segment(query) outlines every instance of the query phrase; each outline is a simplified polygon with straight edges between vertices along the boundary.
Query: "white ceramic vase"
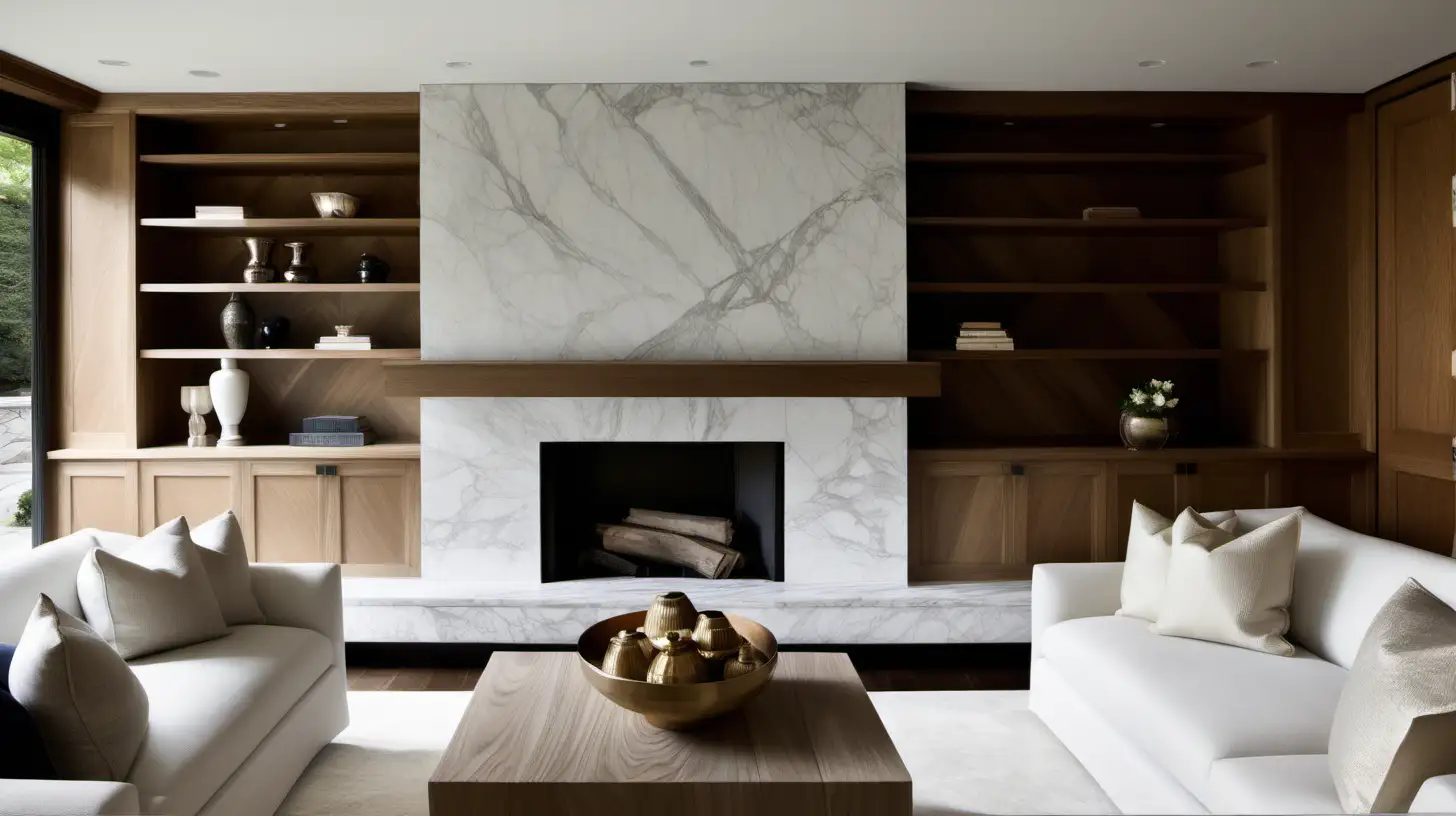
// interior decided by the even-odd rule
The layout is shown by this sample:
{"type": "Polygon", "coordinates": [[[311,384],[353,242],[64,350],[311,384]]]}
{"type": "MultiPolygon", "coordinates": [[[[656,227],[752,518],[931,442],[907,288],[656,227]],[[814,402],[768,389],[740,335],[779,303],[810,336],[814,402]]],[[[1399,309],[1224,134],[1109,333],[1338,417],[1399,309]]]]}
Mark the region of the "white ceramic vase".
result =
{"type": "Polygon", "coordinates": [[[247,406],[250,381],[249,375],[239,368],[236,359],[225,358],[221,360],[221,368],[210,375],[209,384],[213,407],[221,426],[220,436],[217,442],[217,446],[240,446],[246,443],[238,430],[247,406]]]}

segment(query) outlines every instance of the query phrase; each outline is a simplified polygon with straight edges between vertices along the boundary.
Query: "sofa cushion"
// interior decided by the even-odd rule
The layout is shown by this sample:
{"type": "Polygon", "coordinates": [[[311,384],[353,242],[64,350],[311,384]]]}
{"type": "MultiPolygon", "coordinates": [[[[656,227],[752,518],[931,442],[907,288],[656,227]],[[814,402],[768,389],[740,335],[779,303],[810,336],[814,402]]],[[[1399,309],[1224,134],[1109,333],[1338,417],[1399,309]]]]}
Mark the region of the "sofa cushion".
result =
{"type": "Polygon", "coordinates": [[[1209,774],[1208,795],[1205,802],[1211,812],[1222,814],[1337,814],[1343,812],[1329,769],[1328,758],[1323,754],[1235,758],[1214,762],[1209,774]]]}
{"type": "Polygon", "coordinates": [[[212,587],[223,618],[228,626],[265,623],[264,617],[252,591],[248,556],[241,526],[233,512],[229,510],[208,521],[191,528],[190,533],[212,587]]]}
{"type": "Polygon", "coordinates": [[[1231,511],[1211,519],[1188,510],[1177,518],[1181,528],[1175,530],[1174,522],[1135,501],[1132,506],[1124,567],[1120,591],[1121,605],[1115,614],[1153,621],[1157,620],[1167,580],[1170,556],[1176,532],[1187,534],[1209,526],[1220,526],[1231,533],[1238,520],[1231,511]]]}
{"type": "Polygon", "coordinates": [[[1347,672],[1300,649],[1290,658],[1198,640],[1160,636],[1152,632],[1146,622],[1131,618],[1109,616],[1065,621],[1048,628],[1042,635],[1042,653],[1051,666],[1096,710],[1131,742],[1159,762],[1193,794],[1204,799],[1209,768],[1217,760],[1234,757],[1326,753],[1332,719],[1347,672]]]}
{"type": "Polygon", "coordinates": [[[288,627],[251,625],[232,628],[225,637],[135,660],[131,667],[153,701],[147,736],[127,779],[137,787],[144,812],[194,814],[209,800],[333,662],[333,645],[318,632],[288,627]]]}

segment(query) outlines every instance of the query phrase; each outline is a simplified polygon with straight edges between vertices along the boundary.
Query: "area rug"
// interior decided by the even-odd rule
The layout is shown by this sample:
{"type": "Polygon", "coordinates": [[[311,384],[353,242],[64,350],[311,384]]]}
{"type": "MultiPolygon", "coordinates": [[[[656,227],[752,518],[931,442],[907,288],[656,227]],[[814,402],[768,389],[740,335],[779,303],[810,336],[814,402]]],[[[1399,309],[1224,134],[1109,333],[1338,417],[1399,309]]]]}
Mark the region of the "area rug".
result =
{"type": "MultiPolygon", "coordinates": [[[[870,695],[912,776],[916,816],[960,816],[964,814],[1114,814],[1118,812],[1094,781],[1028,708],[1025,691],[876,692],[870,695]]],[[[468,702],[469,692],[349,692],[351,725],[313,761],[278,812],[279,816],[428,816],[426,783],[468,702]]]]}

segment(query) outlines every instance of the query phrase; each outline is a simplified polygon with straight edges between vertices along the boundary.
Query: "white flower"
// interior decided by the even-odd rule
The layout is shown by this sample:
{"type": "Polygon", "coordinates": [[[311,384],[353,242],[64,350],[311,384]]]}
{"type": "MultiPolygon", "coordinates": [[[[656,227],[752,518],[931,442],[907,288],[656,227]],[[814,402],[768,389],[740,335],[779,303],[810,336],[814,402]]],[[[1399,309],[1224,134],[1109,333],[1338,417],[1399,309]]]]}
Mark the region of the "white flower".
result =
{"type": "Polygon", "coordinates": [[[1153,379],[1149,381],[1150,386],[1154,389],[1162,389],[1163,386],[1163,382],[1156,379],[1153,379]]]}
{"type": "Polygon", "coordinates": [[[1161,390],[1166,393],[1172,392],[1174,385],[1171,381],[1163,381],[1160,387],[1161,390]]]}
{"type": "Polygon", "coordinates": [[[1166,401],[1166,407],[1171,409],[1176,407],[1179,401],[1178,397],[1166,401]]]}
{"type": "Polygon", "coordinates": [[[1136,389],[1131,392],[1130,399],[1136,405],[1142,405],[1147,401],[1148,395],[1140,390],[1136,389]]]}
{"type": "Polygon", "coordinates": [[[1152,397],[1152,401],[1155,406],[1162,407],[1166,404],[1166,399],[1162,392],[1157,392],[1152,397]]]}

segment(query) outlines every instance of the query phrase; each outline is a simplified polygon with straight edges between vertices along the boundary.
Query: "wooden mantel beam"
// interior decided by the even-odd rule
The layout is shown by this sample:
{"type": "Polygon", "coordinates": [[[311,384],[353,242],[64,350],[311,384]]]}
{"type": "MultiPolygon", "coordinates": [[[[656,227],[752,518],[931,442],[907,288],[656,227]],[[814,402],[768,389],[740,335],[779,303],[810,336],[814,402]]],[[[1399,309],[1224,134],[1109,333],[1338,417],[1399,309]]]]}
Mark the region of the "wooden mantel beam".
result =
{"type": "Polygon", "coordinates": [[[620,361],[465,361],[461,362],[385,361],[385,397],[404,397],[885,397],[940,396],[940,368],[938,363],[911,362],[799,361],[716,361],[682,362],[620,361]]]}
{"type": "Polygon", "coordinates": [[[5,91],[72,113],[92,111],[97,105],[101,96],[98,91],[7,52],[0,51],[0,91],[5,91]]]}

